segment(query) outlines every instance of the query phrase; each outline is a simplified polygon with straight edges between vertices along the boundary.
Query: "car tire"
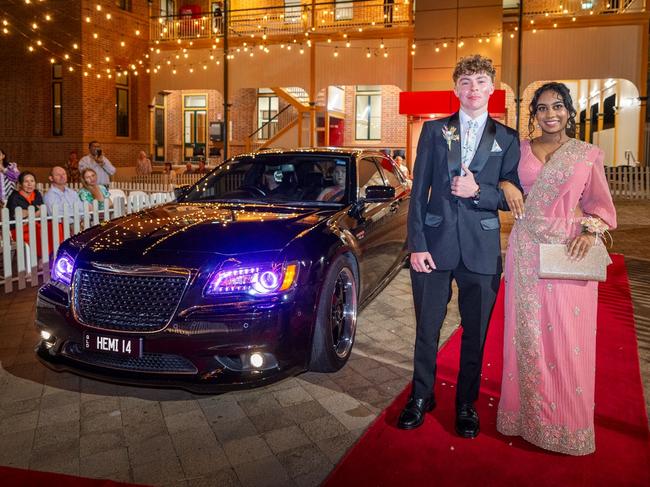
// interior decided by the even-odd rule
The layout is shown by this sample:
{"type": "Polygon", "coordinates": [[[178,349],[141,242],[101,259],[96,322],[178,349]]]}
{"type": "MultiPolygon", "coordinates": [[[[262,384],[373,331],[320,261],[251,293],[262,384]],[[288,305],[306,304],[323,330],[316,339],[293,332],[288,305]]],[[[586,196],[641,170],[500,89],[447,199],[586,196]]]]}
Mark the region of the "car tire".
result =
{"type": "Polygon", "coordinates": [[[353,347],[356,330],[358,307],[358,289],[355,264],[349,256],[341,255],[334,260],[328,270],[320,293],[316,315],[316,319],[309,370],[320,372],[334,372],[342,368],[348,360],[353,347]]]}

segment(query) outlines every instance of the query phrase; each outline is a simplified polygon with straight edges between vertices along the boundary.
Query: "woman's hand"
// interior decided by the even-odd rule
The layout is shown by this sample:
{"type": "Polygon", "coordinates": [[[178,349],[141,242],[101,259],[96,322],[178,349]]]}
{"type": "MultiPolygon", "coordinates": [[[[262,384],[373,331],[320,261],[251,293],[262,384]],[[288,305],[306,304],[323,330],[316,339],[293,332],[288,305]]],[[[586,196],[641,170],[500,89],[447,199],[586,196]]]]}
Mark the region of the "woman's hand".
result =
{"type": "Polygon", "coordinates": [[[509,181],[501,181],[499,184],[501,189],[503,190],[506,201],[515,219],[520,219],[524,217],[524,198],[522,193],[514,184],[509,181]]]}
{"type": "Polygon", "coordinates": [[[583,259],[586,255],[591,247],[596,243],[597,236],[594,234],[588,233],[584,233],[575,237],[569,244],[568,249],[568,253],[571,259],[575,261],[579,261],[583,259]]]}

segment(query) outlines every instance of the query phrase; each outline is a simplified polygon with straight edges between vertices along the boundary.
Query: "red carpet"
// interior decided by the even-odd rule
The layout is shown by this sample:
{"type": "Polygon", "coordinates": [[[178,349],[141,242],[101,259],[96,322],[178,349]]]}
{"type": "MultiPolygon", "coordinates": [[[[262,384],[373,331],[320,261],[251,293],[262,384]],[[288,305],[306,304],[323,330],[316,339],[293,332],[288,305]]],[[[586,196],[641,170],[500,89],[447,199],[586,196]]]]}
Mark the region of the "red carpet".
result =
{"type": "Polygon", "coordinates": [[[496,432],[496,418],[502,368],[503,296],[500,292],[486,343],[481,394],[477,407],[481,420],[481,433],[477,439],[469,440],[457,437],[453,431],[455,390],[454,386],[458,369],[460,333],[455,333],[439,355],[438,378],[436,389],[438,408],[428,415],[423,426],[413,432],[396,429],[396,420],[409,394],[408,387],[377,419],[326,480],[326,486],[464,486],[468,485],[495,486],[650,486],[650,441],[638,361],[637,346],[628,279],[622,255],[614,255],[607,282],[601,284],[598,312],[596,391],[596,453],[583,457],[571,457],[544,451],[517,437],[506,437],[496,432]]]}

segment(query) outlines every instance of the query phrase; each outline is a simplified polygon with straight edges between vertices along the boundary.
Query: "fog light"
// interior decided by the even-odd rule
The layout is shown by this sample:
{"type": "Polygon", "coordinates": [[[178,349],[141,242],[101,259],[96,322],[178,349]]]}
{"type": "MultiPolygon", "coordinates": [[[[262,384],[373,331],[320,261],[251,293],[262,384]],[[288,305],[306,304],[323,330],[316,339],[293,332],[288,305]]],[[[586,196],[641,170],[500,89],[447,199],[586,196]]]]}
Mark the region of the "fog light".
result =
{"type": "Polygon", "coordinates": [[[263,355],[259,353],[252,353],[250,357],[250,362],[253,367],[258,368],[262,367],[264,360],[263,355]]]}
{"type": "Polygon", "coordinates": [[[42,339],[46,341],[50,340],[51,336],[52,337],[51,333],[45,330],[41,330],[40,334],[42,339]]]}

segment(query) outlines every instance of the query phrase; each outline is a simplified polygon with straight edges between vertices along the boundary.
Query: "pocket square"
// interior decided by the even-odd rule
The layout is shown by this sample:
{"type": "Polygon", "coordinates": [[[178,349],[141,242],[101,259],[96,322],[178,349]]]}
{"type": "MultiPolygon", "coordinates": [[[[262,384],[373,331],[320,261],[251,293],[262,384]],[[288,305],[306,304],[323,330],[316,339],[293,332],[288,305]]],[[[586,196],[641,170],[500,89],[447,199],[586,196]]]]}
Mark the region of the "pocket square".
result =
{"type": "Polygon", "coordinates": [[[496,140],[494,140],[492,148],[491,147],[491,152],[502,152],[502,150],[500,146],[499,145],[496,140]]]}

